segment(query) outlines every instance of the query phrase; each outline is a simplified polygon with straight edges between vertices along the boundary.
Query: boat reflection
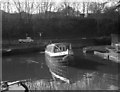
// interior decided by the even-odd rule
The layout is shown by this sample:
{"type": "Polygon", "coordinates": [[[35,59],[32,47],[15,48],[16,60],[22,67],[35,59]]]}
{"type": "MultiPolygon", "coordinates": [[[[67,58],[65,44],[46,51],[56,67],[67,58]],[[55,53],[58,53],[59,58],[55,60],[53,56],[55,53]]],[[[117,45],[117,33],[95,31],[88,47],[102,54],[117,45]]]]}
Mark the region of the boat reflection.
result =
{"type": "Polygon", "coordinates": [[[53,58],[55,57],[50,57],[47,55],[45,55],[46,62],[51,74],[52,74],[52,76],[55,80],[56,78],[64,81],[69,83],[69,79],[68,76],[69,70],[68,72],[69,68],[68,70],[69,61],[68,63],[69,60],[67,59],[63,59],[63,57],[61,57],[55,58],[57,57],[53,58]]]}
{"type": "Polygon", "coordinates": [[[79,89],[77,88],[76,87],[79,87],[86,90],[86,89],[93,90],[93,89],[96,90],[100,89],[101,91],[101,89],[106,90],[104,89],[113,90],[117,90],[119,89],[118,80],[118,74],[113,74],[115,75],[111,74],[103,73],[93,70],[78,69],[74,67],[72,67],[68,65],[62,64],[63,63],[63,59],[59,57],[60,58],[56,58],[50,57],[46,55],[45,56],[46,62],[50,72],[54,80],[58,80],[64,82],[65,82],[72,85],[73,86],[75,86],[76,85],[75,89],[79,89]]]}

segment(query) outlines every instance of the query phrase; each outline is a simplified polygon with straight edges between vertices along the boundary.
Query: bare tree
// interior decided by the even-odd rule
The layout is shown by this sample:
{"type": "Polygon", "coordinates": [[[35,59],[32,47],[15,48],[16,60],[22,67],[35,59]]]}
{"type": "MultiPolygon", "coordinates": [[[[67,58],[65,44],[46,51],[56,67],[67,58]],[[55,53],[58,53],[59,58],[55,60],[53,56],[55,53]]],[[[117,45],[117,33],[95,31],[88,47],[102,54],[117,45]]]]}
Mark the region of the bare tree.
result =
{"type": "Polygon", "coordinates": [[[26,17],[25,15],[26,22],[25,20],[26,23],[30,23],[32,19],[32,14],[34,11],[34,1],[30,2],[29,0],[25,0],[24,5],[24,10],[26,14],[25,13],[26,17]]]}
{"type": "MultiPolygon", "coordinates": [[[[46,15],[46,17],[50,17],[50,14],[49,13],[54,9],[55,6],[55,2],[51,0],[41,0],[40,2],[38,2],[38,4],[36,5],[36,8],[38,11],[39,14],[44,13],[46,15]]],[[[45,17],[45,16],[44,17],[45,17]]]]}
{"type": "Polygon", "coordinates": [[[111,7],[106,7],[104,8],[104,12],[111,13],[116,12],[114,11],[118,11],[119,14],[120,12],[120,1],[116,2],[115,4],[115,1],[111,7]]]}
{"type": "Polygon", "coordinates": [[[15,1],[17,0],[13,0],[15,6],[19,14],[20,13],[23,11],[23,2],[18,1],[20,0],[15,1]]]}
{"type": "Polygon", "coordinates": [[[86,10],[87,8],[86,12],[87,10],[87,15],[89,12],[89,8],[90,2],[87,2],[86,10]]]}
{"type": "Polygon", "coordinates": [[[95,2],[91,2],[88,7],[89,7],[89,11],[91,11],[93,13],[100,13],[104,10],[105,6],[105,4],[108,2],[101,3],[95,2]]]}
{"type": "Polygon", "coordinates": [[[118,12],[120,15],[120,1],[118,1],[116,7],[115,8],[118,12]]]}
{"type": "Polygon", "coordinates": [[[35,10],[36,8],[34,0],[30,1],[32,0],[26,0],[23,2],[18,1],[20,0],[16,1],[14,0],[14,3],[17,10],[20,15],[21,18],[23,18],[23,17],[27,19],[27,22],[30,18],[31,20],[32,14],[35,10]],[[24,13],[24,15],[21,14],[24,13]]]}
{"type": "Polygon", "coordinates": [[[25,37],[27,32],[27,34],[31,34],[34,33],[32,29],[32,24],[33,26],[32,19],[32,14],[35,10],[34,5],[35,7],[34,2],[34,0],[33,1],[27,0],[24,1],[26,2],[22,2],[18,0],[19,1],[16,1],[14,0],[14,4],[18,12],[19,16],[19,22],[18,27],[19,25],[19,30],[23,31],[22,34],[23,32],[25,37]]]}
{"type": "Polygon", "coordinates": [[[51,0],[44,0],[40,3],[42,4],[41,9],[42,7],[43,12],[51,11],[53,7],[55,4],[56,3],[51,0]]]}
{"type": "Polygon", "coordinates": [[[71,2],[67,1],[69,0],[64,0],[60,5],[59,9],[58,7],[58,11],[59,13],[60,11],[63,16],[67,16],[71,15],[70,12],[75,10],[73,8],[71,5],[71,2]]]}
{"type": "Polygon", "coordinates": [[[80,16],[80,12],[81,14],[80,9],[81,3],[79,2],[73,2],[72,5],[75,10],[76,10],[76,14],[74,15],[79,16],[80,16]]]}
{"type": "Polygon", "coordinates": [[[6,10],[6,2],[4,2],[2,3],[3,9],[5,12],[6,10]]]}
{"type": "Polygon", "coordinates": [[[64,0],[60,5],[59,10],[61,10],[69,6],[70,6],[70,2],[66,0],[64,0]]]}
{"type": "Polygon", "coordinates": [[[2,10],[2,1],[0,1],[0,10],[2,10]]]}
{"type": "Polygon", "coordinates": [[[0,1],[0,9],[2,9],[6,12],[10,13],[10,1],[8,0],[6,2],[2,1],[4,2],[0,1]]]}
{"type": "Polygon", "coordinates": [[[25,0],[24,4],[25,4],[24,8],[25,6],[25,12],[32,14],[30,13],[34,12],[32,11],[33,9],[34,1],[30,2],[29,0],[25,0]]]}
{"type": "Polygon", "coordinates": [[[83,8],[82,6],[83,12],[83,14],[85,14],[85,10],[86,6],[85,7],[85,2],[83,2],[83,8]]]}
{"type": "Polygon", "coordinates": [[[9,14],[10,10],[10,4],[9,0],[7,2],[7,11],[9,14]]]}
{"type": "Polygon", "coordinates": [[[39,0],[39,2],[37,2],[36,9],[37,9],[39,14],[42,12],[42,4],[39,0]]]}

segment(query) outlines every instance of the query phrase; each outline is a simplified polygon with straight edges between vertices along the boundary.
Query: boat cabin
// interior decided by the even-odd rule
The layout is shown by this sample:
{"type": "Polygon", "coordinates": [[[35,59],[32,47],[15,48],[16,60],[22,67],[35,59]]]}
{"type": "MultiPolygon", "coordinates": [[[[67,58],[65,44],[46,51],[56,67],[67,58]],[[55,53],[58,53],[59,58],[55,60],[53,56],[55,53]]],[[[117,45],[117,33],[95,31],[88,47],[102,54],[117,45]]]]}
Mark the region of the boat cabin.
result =
{"type": "Polygon", "coordinates": [[[72,48],[71,49],[71,44],[59,43],[53,43],[55,44],[51,44],[47,46],[46,51],[54,53],[68,51],[66,50],[71,50],[72,48]]]}
{"type": "Polygon", "coordinates": [[[73,50],[72,52],[71,44],[67,43],[51,43],[53,44],[49,44],[46,48],[45,53],[51,56],[58,56],[69,55],[73,55],[73,50]]]}

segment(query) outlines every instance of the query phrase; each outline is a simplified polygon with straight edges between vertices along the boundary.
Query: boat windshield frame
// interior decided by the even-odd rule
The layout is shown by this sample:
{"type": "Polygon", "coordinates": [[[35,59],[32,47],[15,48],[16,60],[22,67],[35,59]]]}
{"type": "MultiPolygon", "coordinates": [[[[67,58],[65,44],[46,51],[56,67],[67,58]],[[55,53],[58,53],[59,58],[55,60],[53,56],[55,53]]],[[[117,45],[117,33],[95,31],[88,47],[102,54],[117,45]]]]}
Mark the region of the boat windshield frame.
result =
{"type": "Polygon", "coordinates": [[[62,46],[55,46],[54,49],[54,53],[63,52],[68,50],[69,48],[68,47],[64,45],[65,46],[60,45],[62,46]]]}
{"type": "Polygon", "coordinates": [[[66,52],[67,50],[71,50],[72,49],[71,44],[66,43],[68,44],[60,43],[56,43],[54,44],[48,45],[46,49],[47,51],[55,53],[66,52]]]}

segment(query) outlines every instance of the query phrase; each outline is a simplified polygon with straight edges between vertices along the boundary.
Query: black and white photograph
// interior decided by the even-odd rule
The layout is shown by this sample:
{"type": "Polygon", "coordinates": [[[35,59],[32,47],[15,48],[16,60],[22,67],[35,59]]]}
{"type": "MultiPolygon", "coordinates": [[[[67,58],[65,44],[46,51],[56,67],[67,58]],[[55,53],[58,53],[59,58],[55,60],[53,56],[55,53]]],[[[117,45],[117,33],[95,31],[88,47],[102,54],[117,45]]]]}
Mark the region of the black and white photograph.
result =
{"type": "Polygon", "coordinates": [[[116,91],[120,91],[120,80],[119,82],[120,74],[119,70],[120,64],[120,26],[120,0],[0,0],[0,86],[1,92],[25,92],[50,91],[58,91],[77,90],[81,91],[83,90],[88,91],[99,90],[110,91],[108,90],[116,91]]]}

